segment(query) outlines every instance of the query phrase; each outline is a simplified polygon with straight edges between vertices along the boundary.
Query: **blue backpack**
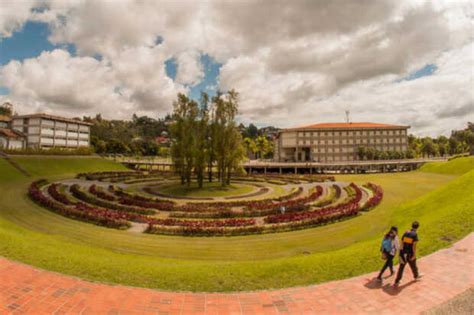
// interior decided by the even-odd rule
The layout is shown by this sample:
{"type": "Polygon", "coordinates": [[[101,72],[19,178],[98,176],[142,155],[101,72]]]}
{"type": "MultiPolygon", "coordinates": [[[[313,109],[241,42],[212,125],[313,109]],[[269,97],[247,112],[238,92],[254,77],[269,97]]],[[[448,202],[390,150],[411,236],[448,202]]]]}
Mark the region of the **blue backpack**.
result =
{"type": "Polygon", "coordinates": [[[385,238],[382,242],[382,251],[388,253],[390,253],[392,249],[392,240],[388,238],[385,238]]]}

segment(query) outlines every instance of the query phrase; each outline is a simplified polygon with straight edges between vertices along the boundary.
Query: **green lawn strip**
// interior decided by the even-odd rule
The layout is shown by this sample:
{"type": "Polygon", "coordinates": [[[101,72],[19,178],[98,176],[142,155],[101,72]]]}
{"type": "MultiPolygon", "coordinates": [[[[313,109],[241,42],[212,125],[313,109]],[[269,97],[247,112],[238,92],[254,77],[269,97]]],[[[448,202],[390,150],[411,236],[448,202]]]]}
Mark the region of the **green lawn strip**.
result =
{"type": "Polygon", "coordinates": [[[202,188],[198,187],[197,183],[193,182],[189,187],[176,182],[171,184],[165,184],[156,188],[160,192],[165,194],[174,196],[195,197],[221,197],[241,195],[246,194],[252,192],[256,189],[255,186],[249,185],[247,184],[233,183],[230,185],[222,188],[220,183],[216,182],[208,183],[210,182],[205,182],[202,188]]]}
{"type": "Polygon", "coordinates": [[[436,162],[428,163],[424,165],[420,168],[420,171],[433,173],[461,175],[474,169],[474,156],[467,157],[457,158],[447,162],[436,162]]]}
{"type": "MultiPolygon", "coordinates": [[[[171,290],[212,291],[227,291],[285,287],[311,284],[353,276],[378,269],[382,263],[378,252],[380,240],[379,236],[336,250],[309,255],[258,261],[205,261],[179,260],[121,253],[114,251],[72,242],[60,235],[39,233],[26,230],[14,225],[2,218],[0,222],[0,253],[4,256],[19,260],[39,267],[100,281],[171,290]]],[[[401,230],[407,229],[414,218],[421,222],[419,251],[422,256],[446,246],[451,243],[443,240],[446,236],[453,242],[461,238],[473,230],[472,221],[474,214],[474,195],[467,192],[474,191],[474,171],[452,181],[445,186],[415,200],[408,202],[391,212],[390,221],[398,225],[401,230]]],[[[75,222],[79,225],[88,225],[75,222]]]]}

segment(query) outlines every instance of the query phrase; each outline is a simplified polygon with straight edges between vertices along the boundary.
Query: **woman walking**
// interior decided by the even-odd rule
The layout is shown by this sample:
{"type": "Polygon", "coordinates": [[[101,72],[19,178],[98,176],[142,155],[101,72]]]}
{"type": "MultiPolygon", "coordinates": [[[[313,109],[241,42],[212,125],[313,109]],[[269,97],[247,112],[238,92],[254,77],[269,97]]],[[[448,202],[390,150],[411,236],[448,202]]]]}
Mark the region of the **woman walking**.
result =
{"type": "Polygon", "coordinates": [[[377,278],[380,281],[382,281],[382,276],[386,269],[389,268],[391,277],[394,273],[393,266],[393,261],[397,252],[399,251],[398,228],[394,225],[390,230],[384,237],[381,247],[382,256],[386,261],[379,274],[377,278]]]}

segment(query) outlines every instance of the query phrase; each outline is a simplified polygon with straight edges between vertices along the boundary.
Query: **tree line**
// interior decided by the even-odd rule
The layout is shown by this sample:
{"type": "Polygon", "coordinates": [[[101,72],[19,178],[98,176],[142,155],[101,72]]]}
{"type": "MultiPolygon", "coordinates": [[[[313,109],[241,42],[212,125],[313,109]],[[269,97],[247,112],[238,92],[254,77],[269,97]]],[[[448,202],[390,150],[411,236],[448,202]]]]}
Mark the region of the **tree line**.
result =
{"type": "Polygon", "coordinates": [[[242,137],[235,121],[238,110],[238,93],[232,90],[224,94],[219,92],[211,99],[207,93],[202,93],[199,102],[191,99],[183,94],[179,94],[173,105],[174,109],[172,117],[173,121],[170,129],[171,135],[171,156],[175,170],[179,174],[182,184],[191,185],[192,175],[196,176],[198,186],[202,188],[206,175],[208,181],[212,183],[216,172],[216,179],[224,186],[230,184],[232,173],[241,170],[240,162],[245,158],[245,152],[242,142],[242,137]]]}

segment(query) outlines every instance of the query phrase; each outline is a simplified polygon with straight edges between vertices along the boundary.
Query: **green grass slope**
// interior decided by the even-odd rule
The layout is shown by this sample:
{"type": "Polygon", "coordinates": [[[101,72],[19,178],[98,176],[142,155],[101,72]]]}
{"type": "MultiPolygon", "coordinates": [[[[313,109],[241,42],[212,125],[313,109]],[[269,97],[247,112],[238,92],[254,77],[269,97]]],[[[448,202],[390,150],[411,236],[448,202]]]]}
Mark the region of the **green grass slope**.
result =
{"type": "MultiPolygon", "coordinates": [[[[196,238],[143,235],[103,228],[65,218],[38,207],[27,198],[25,192],[31,179],[18,179],[16,184],[0,184],[4,197],[0,201],[0,255],[46,269],[82,277],[92,280],[168,290],[227,291],[275,288],[304,285],[349,277],[376,270],[382,266],[378,251],[381,237],[388,226],[397,224],[402,231],[408,228],[414,219],[421,221],[419,250],[422,256],[446,246],[473,231],[474,203],[474,170],[462,176],[458,176],[420,172],[340,176],[339,180],[372,181],[383,186],[385,191],[384,201],[379,207],[354,219],[313,229],[271,235],[222,238],[196,238]],[[303,255],[302,251],[310,251],[310,255],[303,255]]],[[[60,159],[61,166],[53,166],[49,171],[41,170],[44,164],[32,162],[30,158],[21,165],[38,176],[62,176],[64,172],[77,172],[118,166],[100,161],[89,163],[60,159]]],[[[8,168],[0,163],[0,176],[8,168]]]]}
{"type": "Polygon", "coordinates": [[[425,172],[442,174],[446,174],[459,175],[464,174],[474,169],[474,156],[458,158],[445,162],[434,162],[428,163],[424,165],[420,168],[420,171],[425,172]]]}
{"type": "Polygon", "coordinates": [[[25,176],[21,174],[18,170],[11,166],[9,162],[3,158],[0,158],[0,184],[5,183],[5,184],[15,182],[17,181],[25,178],[25,176]]]}

